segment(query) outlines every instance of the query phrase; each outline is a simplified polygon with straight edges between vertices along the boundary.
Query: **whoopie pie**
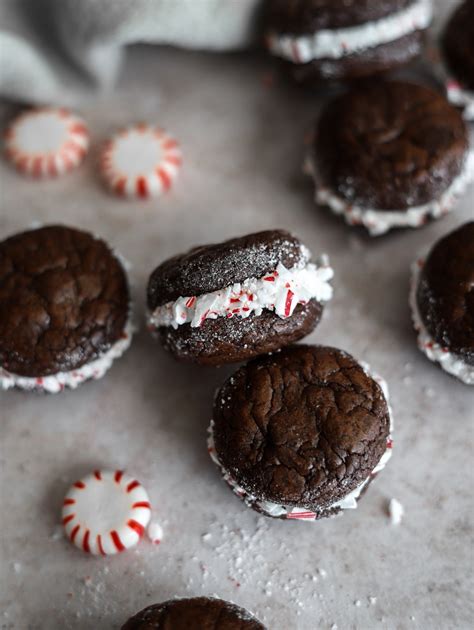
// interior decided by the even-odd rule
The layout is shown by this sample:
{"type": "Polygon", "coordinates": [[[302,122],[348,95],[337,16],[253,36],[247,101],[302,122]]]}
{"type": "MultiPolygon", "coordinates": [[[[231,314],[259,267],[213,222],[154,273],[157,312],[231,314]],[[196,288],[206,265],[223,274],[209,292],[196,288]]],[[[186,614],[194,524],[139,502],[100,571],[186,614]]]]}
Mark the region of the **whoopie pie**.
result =
{"type": "Polygon", "coordinates": [[[384,381],[370,373],[368,367],[339,349],[321,346],[294,345],[274,354],[257,358],[242,367],[226,381],[216,395],[213,418],[209,430],[208,451],[230,488],[251,508],[267,516],[283,519],[302,519],[312,521],[337,514],[343,510],[356,508],[358,500],[376,474],[385,466],[392,453],[391,415],[384,381]]]}
{"type": "Polygon", "coordinates": [[[432,11],[430,0],[291,0],[267,0],[265,22],[267,47],[271,53],[283,59],[295,78],[300,81],[316,79],[352,79],[384,72],[401,66],[415,59],[423,49],[424,33],[431,21],[432,11]]]}
{"type": "Polygon", "coordinates": [[[311,332],[320,320],[324,303],[332,297],[332,288],[329,282],[334,274],[324,254],[312,263],[310,252],[297,238],[284,231],[272,230],[248,235],[217,244],[196,247],[187,253],[176,256],[159,265],[150,277],[147,295],[149,329],[177,359],[212,365],[217,365],[245,360],[256,355],[273,351],[300,339],[311,332]]]}
{"type": "Polygon", "coordinates": [[[54,393],[62,391],[66,387],[75,388],[86,380],[101,378],[116,358],[120,357],[130,344],[133,330],[129,314],[130,302],[127,278],[121,261],[104,241],[84,231],[60,225],[51,225],[23,232],[10,237],[0,243],[0,389],[16,388],[54,393]]]}
{"type": "Polygon", "coordinates": [[[229,602],[216,598],[199,597],[195,598],[170,600],[163,603],[149,606],[132,617],[122,626],[122,630],[265,630],[264,626],[248,611],[229,602]]]}
{"type": "Polygon", "coordinates": [[[474,121],[474,0],[466,0],[455,10],[447,24],[442,37],[442,49],[445,61],[450,75],[446,83],[447,92],[449,100],[455,105],[463,108],[465,120],[474,121]]]}
{"type": "Polygon", "coordinates": [[[474,221],[462,225],[438,241],[426,255],[419,257],[412,267],[412,280],[410,298],[413,322],[418,335],[418,346],[430,360],[438,362],[443,369],[467,384],[474,385],[474,221]]]}
{"type": "Polygon", "coordinates": [[[395,227],[419,227],[432,218],[438,218],[450,211],[474,177],[474,153],[469,147],[468,131],[459,111],[448,103],[444,97],[427,87],[406,82],[377,80],[357,87],[327,104],[317,124],[314,139],[306,164],[306,171],[313,177],[316,187],[316,202],[329,207],[334,213],[343,215],[349,225],[363,225],[373,236],[382,234],[395,227]]]}

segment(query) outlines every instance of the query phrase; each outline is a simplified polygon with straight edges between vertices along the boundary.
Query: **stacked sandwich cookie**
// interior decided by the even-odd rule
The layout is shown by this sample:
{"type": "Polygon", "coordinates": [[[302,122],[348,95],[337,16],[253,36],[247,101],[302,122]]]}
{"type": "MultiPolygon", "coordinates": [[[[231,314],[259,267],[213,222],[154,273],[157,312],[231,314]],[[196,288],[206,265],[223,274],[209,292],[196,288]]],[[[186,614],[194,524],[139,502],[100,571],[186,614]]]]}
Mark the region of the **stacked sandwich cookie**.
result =
{"type": "Polygon", "coordinates": [[[382,234],[395,227],[422,227],[428,220],[440,218],[451,211],[474,178],[474,153],[470,147],[467,127],[460,113],[439,94],[424,86],[398,81],[375,81],[354,89],[330,102],[326,107],[317,123],[315,137],[305,165],[306,172],[313,178],[316,190],[315,199],[318,204],[328,206],[335,214],[342,215],[349,225],[363,225],[373,237],[382,234]]]}
{"type": "Polygon", "coordinates": [[[297,345],[286,348],[274,355],[257,358],[241,368],[229,378],[216,395],[213,418],[209,431],[208,449],[223,478],[236,495],[253,509],[267,516],[283,519],[315,520],[357,507],[358,500],[373,478],[384,468],[392,453],[392,422],[385,383],[344,351],[329,347],[297,345]]]}
{"type": "Polygon", "coordinates": [[[75,388],[88,379],[100,379],[120,355],[130,346],[133,330],[127,276],[121,261],[104,241],[86,232],[63,226],[48,226],[14,235],[0,243],[0,389],[16,388],[56,393],[66,388],[75,388]]]}
{"type": "Polygon", "coordinates": [[[311,332],[320,320],[324,305],[332,296],[331,280],[333,273],[325,254],[311,262],[311,254],[298,239],[286,232],[276,230],[252,234],[213,245],[197,247],[186,254],[176,256],[162,263],[151,275],[148,286],[148,328],[176,358],[204,364],[217,365],[245,360],[259,354],[273,351],[300,339],[311,332]]]}
{"type": "Polygon", "coordinates": [[[427,254],[419,257],[412,266],[412,280],[410,298],[413,322],[418,335],[418,346],[430,360],[439,363],[442,369],[469,385],[474,385],[474,301],[473,297],[474,277],[474,222],[469,222],[450,233],[436,243],[427,254]]]}
{"type": "Polygon", "coordinates": [[[373,75],[399,67],[415,59],[422,51],[425,31],[431,22],[432,9],[430,0],[366,0],[362,2],[355,0],[298,0],[291,2],[287,0],[268,0],[265,21],[267,47],[272,54],[284,60],[295,78],[300,81],[315,79],[351,79],[373,75]]]}

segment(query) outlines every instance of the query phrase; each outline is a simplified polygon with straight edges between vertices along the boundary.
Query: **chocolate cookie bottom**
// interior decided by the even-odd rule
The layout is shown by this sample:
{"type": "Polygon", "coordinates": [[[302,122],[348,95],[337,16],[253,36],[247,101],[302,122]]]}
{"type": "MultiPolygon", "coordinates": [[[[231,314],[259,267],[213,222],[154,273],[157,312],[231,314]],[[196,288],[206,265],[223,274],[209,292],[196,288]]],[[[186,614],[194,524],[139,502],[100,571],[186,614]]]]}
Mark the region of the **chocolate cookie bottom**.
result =
{"type": "Polygon", "coordinates": [[[438,199],[420,206],[397,210],[388,210],[359,207],[350,203],[328,187],[322,182],[313,159],[309,156],[304,163],[304,172],[313,178],[315,185],[315,204],[326,206],[336,215],[342,215],[348,225],[355,226],[360,225],[367,229],[371,236],[377,236],[387,233],[390,229],[410,227],[415,228],[422,226],[430,220],[441,218],[453,210],[458,200],[464,193],[467,187],[474,179],[474,150],[467,153],[461,173],[450,185],[438,199]]]}
{"type": "Polygon", "coordinates": [[[297,83],[307,83],[318,82],[322,80],[345,80],[356,79],[383,74],[404,66],[416,59],[422,51],[424,40],[424,32],[416,31],[394,41],[365,49],[336,59],[329,58],[315,59],[307,63],[299,64],[283,60],[282,65],[297,83]]]}
{"type": "Polygon", "coordinates": [[[181,361],[190,361],[206,365],[219,365],[246,360],[257,355],[272,352],[303,338],[313,330],[321,319],[323,306],[314,299],[306,304],[299,304],[290,317],[283,319],[273,312],[266,310],[260,315],[252,315],[247,318],[240,317],[208,319],[200,327],[194,328],[187,324],[180,326],[176,329],[169,327],[160,327],[151,332],[157,335],[165,348],[181,361]]]}
{"type": "Polygon", "coordinates": [[[13,374],[0,366],[0,390],[17,389],[28,391],[35,391],[39,393],[58,393],[66,389],[75,389],[80,385],[88,380],[97,380],[103,377],[110,368],[115,360],[121,356],[130,346],[134,331],[134,327],[130,317],[129,317],[121,339],[111,346],[109,350],[96,359],[73,370],[45,376],[30,377],[13,374]]]}

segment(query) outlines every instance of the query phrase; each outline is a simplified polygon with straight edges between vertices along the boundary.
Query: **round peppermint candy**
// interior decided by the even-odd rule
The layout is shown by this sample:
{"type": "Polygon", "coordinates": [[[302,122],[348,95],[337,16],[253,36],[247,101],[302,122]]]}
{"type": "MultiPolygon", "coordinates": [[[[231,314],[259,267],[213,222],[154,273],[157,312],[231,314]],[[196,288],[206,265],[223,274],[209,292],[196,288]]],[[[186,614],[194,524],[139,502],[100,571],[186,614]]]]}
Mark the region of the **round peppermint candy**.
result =
{"type": "Polygon", "coordinates": [[[151,508],[147,492],[137,480],[121,471],[95,471],[72,485],[65,498],[62,511],[62,521],[66,535],[72,543],[85,552],[97,555],[112,555],[135,546],[145,531],[151,516],[151,508]]]}
{"type": "Polygon", "coordinates": [[[109,188],[119,195],[134,198],[146,198],[160,195],[170,189],[176,179],[182,162],[181,153],[178,142],[160,128],[144,124],[140,124],[120,131],[106,143],[101,156],[100,169],[109,188]]]}
{"type": "Polygon", "coordinates": [[[5,132],[5,150],[7,158],[11,161],[20,172],[37,177],[57,176],[71,170],[80,164],[89,147],[89,134],[86,124],[82,119],[65,109],[45,107],[27,111],[21,114],[10,123],[5,132]]]}

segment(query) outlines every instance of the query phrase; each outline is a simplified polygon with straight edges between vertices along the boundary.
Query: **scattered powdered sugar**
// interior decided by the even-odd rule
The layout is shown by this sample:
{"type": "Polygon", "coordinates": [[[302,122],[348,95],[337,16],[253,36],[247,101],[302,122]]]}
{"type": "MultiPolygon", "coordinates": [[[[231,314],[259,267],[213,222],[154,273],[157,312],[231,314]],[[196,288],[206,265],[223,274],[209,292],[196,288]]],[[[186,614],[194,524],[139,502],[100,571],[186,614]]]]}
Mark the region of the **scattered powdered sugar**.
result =
{"type": "Polygon", "coordinates": [[[393,498],[389,501],[388,510],[392,526],[393,525],[399,525],[402,521],[404,514],[404,510],[403,505],[395,498],[393,498]]]}

